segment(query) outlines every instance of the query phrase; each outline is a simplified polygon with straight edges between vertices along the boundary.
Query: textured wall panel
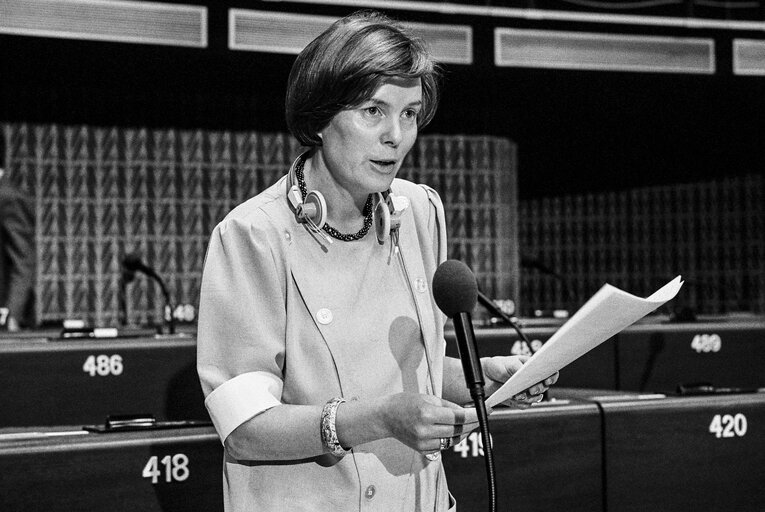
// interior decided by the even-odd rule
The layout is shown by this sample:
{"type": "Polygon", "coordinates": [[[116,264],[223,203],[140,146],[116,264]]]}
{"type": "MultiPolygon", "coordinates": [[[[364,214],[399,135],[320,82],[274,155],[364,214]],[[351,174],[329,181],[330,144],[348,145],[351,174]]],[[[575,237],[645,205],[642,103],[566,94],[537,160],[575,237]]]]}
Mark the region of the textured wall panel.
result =
{"type": "Polygon", "coordinates": [[[711,314],[745,311],[765,313],[765,181],[760,174],[709,182],[634,189],[628,191],[538,199],[520,203],[520,244],[524,258],[521,285],[521,299],[528,308],[550,309],[563,308],[575,312],[605,281],[644,297],[676,275],[682,274],[686,284],[670,308],[688,307],[697,312],[711,314]]]}
{"type": "MultiPolygon", "coordinates": [[[[289,135],[275,134],[81,127],[49,125],[2,124],[6,150],[5,161],[11,180],[35,196],[37,215],[37,321],[57,321],[67,318],[82,318],[98,325],[117,325],[120,317],[120,264],[126,254],[135,253],[164,278],[175,304],[197,305],[202,267],[210,233],[216,224],[235,206],[280,179],[301,149],[289,135]]],[[[514,147],[508,140],[484,137],[422,136],[408,156],[400,175],[435,187],[444,199],[449,231],[450,257],[464,260],[474,270],[483,290],[494,297],[515,298],[517,289],[517,240],[514,147]]],[[[164,302],[160,288],[141,274],[127,288],[127,310],[130,324],[160,324],[164,302]]]]}

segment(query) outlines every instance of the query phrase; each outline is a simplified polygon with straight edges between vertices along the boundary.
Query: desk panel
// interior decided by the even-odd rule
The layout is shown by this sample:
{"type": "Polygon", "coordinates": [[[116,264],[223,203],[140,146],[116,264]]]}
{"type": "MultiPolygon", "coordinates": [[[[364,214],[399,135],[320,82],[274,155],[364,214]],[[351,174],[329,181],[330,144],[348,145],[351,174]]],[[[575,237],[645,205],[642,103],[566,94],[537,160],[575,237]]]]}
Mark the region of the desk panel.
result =
{"type": "MultiPolygon", "coordinates": [[[[605,342],[572,363],[560,372],[558,386],[606,389],[614,389],[617,383],[616,366],[615,368],[616,355],[614,339],[605,342]]],[[[500,355],[508,355],[529,354],[525,344],[512,328],[477,328],[475,334],[479,355],[482,357],[500,355]]],[[[523,331],[529,339],[536,350],[552,336],[560,326],[553,326],[524,328],[523,331]]],[[[460,357],[453,332],[447,331],[445,335],[447,343],[447,356],[460,357]]]]}
{"type": "MultiPolygon", "coordinates": [[[[107,414],[152,413],[160,420],[208,419],[195,367],[196,347],[194,338],[176,339],[136,338],[51,341],[30,335],[25,340],[0,339],[0,426],[56,425],[101,423],[107,414]]],[[[640,323],[625,330],[563,369],[557,387],[566,387],[674,392],[678,383],[706,381],[718,386],[765,387],[765,321],[720,321],[688,324],[640,323]]],[[[514,330],[507,328],[476,328],[479,355],[486,356],[521,353],[524,347],[514,330]]],[[[534,326],[523,328],[530,339],[546,342],[559,325],[534,326]]],[[[447,355],[458,356],[454,334],[447,331],[447,355]]]]}
{"type": "Polygon", "coordinates": [[[604,414],[605,481],[607,490],[606,507],[609,512],[677,511],[708,512],[761,512],[765,506],[765,394],[741,394],[737,395],[618,401],[599,400],[604,414]]]}
{"type": "MultiPolygon", "coordinates": [[[[51,512],[80,510],[147,511],[217,511],[222,509],[222,447],[213,428],[196,428],[102,434],[52,435],[58,428],[11,440],[0,435],[0,509],[51,512]]],[[[589,512],[602,510],[600,415],[595,404],[543,404],[524,411],[498,410],[490,417],[499,484],[500,510],[531,511],[567,510],[589,512]]],[[[449,485],[462,510],[486,510],[488,501],[484,459],[479,453],[478,439],[474,437],[461,446],[443,453],[449,485]]]]}
{"type": "Polygon", "coordinates": [[[619,389],[652,392],[675,393],[679,384],[706,382],[719,387],[733,387],[754,388],[765,387],[765,322],[759,321],[736,322],[731,321],[678,324],[640,324],[625,330],[617,336],[619,389]]]}
{"type": "MultiPolygon", "coordinates": [[[[600,431],[601,420],[597,406],[585,403],[555,402],[536,405],[527,410],[497,409],[490,417],[490,428],[493,441],[498,493],[498,509],[519,512],[562,510],[572,511],[595,512],[603,510],[603,492],[601,474],[602,457],[600,431]]],[[[474,511],[488,510],[488,490],[485,466],[479,434],[474,434],[442,455],[450,490],[457,500],[459,510],[474,511]]]]}
{"type": "Polygon", "coordinates": [[[61,425],[103,423],[108,414],[151,413],[159,420],[208,419],[196,370],[196,346],[194,338],[178,339],[103,339],[88,341],[3,341],[0,345],[0,421],[0,426],[61,425]]]}
{"type": "Polygon", "coordinates": [[[190,511],[223,511],[221,475],[222,467],[222,447],[212,428],[191,428],[164,431],[74,435],[52,437],[44,435],[16,441],[0,441],[0,510],[34,512],[110,511],[119,512],[190,511]]]}

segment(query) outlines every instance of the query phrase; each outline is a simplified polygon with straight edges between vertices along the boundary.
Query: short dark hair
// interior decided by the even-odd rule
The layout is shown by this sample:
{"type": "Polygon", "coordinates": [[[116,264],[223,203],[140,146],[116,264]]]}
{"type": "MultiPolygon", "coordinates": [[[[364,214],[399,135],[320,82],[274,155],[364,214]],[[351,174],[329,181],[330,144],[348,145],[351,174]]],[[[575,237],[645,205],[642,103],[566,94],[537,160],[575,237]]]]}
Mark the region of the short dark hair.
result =
{"type": "Polygon", "coordinates": [[[397,22],[378,12],[366,10],[341,18],[315,39],[299,54],[290,72],[286,97],[286,119],[289,130],[305,146],[322,145],[318,134],[338,112],[356,106],[370,98],[386,79],[393,77],[421,79],[423,105],[418,120],[418,127],[422,128],[432,120],[438,104],[440,71],[422,39],[409,33],[397,22]]]}

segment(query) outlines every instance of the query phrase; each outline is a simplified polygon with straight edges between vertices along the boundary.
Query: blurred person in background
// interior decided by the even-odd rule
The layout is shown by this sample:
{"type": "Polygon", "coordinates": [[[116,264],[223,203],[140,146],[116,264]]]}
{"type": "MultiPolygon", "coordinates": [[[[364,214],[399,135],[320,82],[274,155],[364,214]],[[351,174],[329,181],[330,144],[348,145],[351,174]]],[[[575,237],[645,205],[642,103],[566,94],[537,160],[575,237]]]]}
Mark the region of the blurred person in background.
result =
{"type": "Polygon", "coordinates": [[[4,169],[0,168],[0,329],[13,332],[33,326],[33,308],[35,265],[35,252],[34,247],[35,227],[34,204],[28,196],[16,188],[9,180],[4,169]]]}

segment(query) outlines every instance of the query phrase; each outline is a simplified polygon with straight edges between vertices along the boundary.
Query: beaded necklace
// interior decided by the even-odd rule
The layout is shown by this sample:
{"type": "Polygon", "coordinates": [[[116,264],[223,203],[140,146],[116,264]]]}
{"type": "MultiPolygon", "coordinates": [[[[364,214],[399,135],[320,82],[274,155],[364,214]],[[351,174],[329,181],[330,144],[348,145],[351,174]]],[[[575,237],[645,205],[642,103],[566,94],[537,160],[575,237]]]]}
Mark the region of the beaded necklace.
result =
{"type": "MultiPolygon", "coordinates": [[[[334,238],[343,241],[352,241],[359,240],[365,236],[372,225],[373,219],[372,213],[373,213],[372,195],[369,194],[363,209],[364,219],[364,224],[360,230],[354,234],[345,234],[340,232],[325,222],[323,229],[325,232],[334,238]]],[[[305,159],[300,159],[295,166],[295,174],[301,194],[304,201],[308,193],[304,177],[304,167],[305,159]]]]}

